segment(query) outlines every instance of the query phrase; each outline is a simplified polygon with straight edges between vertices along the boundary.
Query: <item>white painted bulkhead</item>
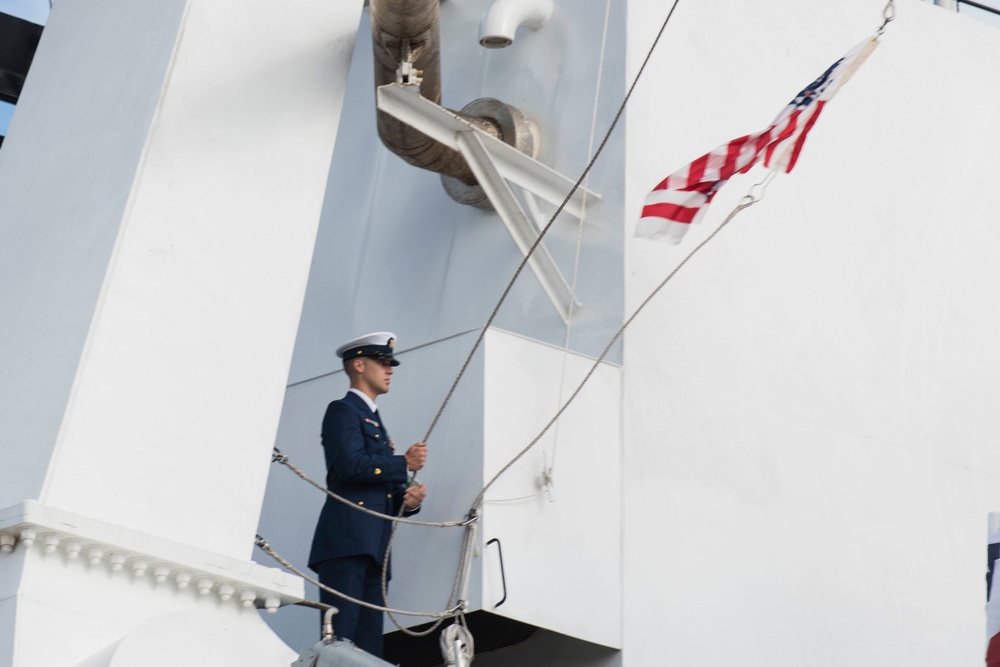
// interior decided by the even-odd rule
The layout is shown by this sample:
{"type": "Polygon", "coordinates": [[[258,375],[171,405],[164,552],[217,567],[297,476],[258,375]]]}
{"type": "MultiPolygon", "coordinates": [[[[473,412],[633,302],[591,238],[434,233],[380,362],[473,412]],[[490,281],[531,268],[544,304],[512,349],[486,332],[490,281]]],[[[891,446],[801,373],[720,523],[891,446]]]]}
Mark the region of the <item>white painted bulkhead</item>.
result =
{"type": "MultiPolygon", "coordinates": [[[[996,445],[1000,319],[991,304],[997,278],[998,209],[991,155],[1000,144],[1000,95],[977,84],[1000,75],[1000,32],[921,2],[896,2],[896,21],[887,26],[882,45],[823,112],[793,174],[777,176],[762,201],[746,211],[699,255],[625,336],[624,478],[657,469],[655,494],[625,486],[625,662],[666,664],[961,665],[982,664],[984,542],[988,512],[1000,502],[1000,450],[996,445]],[[659,512],[632,511],[657,500],[659,512]]],[[[881,3],[733,3],[686,4],[672,35],[650,65],[660,76],[642,86],[630,117],[626,220],[634,220],[650,175],[768,121],[788,92],[799,89],[880,23],[881,3]]],[[[636,240],[627,243],[627,311],[631,311],[673,264],[723,218],[763,172],[732,180],[713,205],[702,227],[676,249],[636,240]]],[[[660,11],[630,2],[630,63],[639,61],[660,11]]]]}
{"type": "Polygon", "coordinates": [[[0,665],[22,667],[126,665],[288,664],[296,655],[265,626],[255,609],[301,599],[301,579],[249,561],[291,356],[360,7],[348,2],[239,3],[166,0],[148,5],[112,0],[56,3],[0,156],[0,350],[0,600],[0,665]]]}

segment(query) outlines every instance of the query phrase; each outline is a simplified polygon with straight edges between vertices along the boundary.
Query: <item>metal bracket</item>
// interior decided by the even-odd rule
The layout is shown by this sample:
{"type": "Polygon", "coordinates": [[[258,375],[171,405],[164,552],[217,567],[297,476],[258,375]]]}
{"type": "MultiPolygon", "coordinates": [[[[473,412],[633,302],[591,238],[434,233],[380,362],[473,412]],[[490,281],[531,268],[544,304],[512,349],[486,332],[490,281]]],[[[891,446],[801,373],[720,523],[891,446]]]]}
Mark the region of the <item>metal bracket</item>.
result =
{"type": "MultiPolygon", "coordinates": [[[[585,199],[599,199],[599,195],[579,187],[567,201],[566,197],[576,184],[538,161],[484,132],[452,112],[419,95],[419,85],[388,84],[377,88],[377,108],[412,126],[429,137],[462,154],[521,252],[525,255],[538,240],[538,231],[525,213],[511,190],[509,182],[513,182],[539,197],[555,205],[565,204],[564,211],[578,218],[582,217],[585,199]]],[[[563,321],[568,322],[574,310],[579,304],[568,284],[543,244],[539,243],[528,259],[529,264],[563,321]]]]}

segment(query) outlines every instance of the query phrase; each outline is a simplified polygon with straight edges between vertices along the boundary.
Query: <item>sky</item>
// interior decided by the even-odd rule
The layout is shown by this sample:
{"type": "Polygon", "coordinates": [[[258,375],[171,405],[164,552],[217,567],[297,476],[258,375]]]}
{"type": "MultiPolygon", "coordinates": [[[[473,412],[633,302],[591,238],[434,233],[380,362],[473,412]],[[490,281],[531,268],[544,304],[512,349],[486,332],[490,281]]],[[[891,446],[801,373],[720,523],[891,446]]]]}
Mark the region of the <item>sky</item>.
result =
{"type": "Polygon", "coordinates": [[[49,13],[49,0],[0,0],[0,11],[35,23],[44,25],[49,13]]]}
{"type": "MultiPolygon", "coordinates": [[[[39,24],[44,25],[50,12],[49,0],[0,0],[0,12],[1,12],[39,24]]],[[[0,136],[5,136],[14,110],[14,106],[0,100],[0,136]]]]}

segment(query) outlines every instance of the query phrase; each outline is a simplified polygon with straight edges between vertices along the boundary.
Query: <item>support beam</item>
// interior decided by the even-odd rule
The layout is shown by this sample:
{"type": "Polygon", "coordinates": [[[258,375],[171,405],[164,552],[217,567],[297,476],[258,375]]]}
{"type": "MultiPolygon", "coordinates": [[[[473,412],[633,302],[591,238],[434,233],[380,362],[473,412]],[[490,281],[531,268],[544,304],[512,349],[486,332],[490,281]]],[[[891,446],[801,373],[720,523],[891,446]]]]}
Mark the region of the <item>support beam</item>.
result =
{"type": "MultiPolygon", "coordinates": [[[[417,85],[390,84],[377,88],[377,104],[379,109],[409,124],[433,139],[455,150],[459,150],[458,135],[475,127],[457,115],[421,96],[417,85]]],[[[574,182],[538,161],[495,138],[480,132],[484,147],[494,162],[501,176],[526,189],[554,205],[561,205],[573,186],[574,182]]],[[[584,199],[599,199],[599,195],[580,186],[567,203],[564,210],[578,219],[583,215],[584,199]]]]}

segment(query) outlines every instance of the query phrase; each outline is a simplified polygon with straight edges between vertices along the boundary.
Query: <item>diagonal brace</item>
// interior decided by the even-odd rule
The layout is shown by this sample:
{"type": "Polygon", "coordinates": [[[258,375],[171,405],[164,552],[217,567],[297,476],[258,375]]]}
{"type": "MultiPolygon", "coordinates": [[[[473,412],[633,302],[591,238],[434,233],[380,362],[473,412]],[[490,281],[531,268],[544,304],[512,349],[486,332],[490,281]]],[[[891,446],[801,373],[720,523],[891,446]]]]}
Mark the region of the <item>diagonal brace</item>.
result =
{"type": "MultiPolygon", "coordinates": [[[[455,135],[458,149],[466,160],[480,185],[486,193],[505,226],[521,252],[526,255],[538,239],[538,233],[524,212],[506,180],[501,176],[483,142],[483,132],[468,130],[455,135]]],[[[533,271],[564,322],[568,323],[575,307],[579,305],[566,281],[545,246],[540,242],[528,258],[527,264],[533,271]]]]}

